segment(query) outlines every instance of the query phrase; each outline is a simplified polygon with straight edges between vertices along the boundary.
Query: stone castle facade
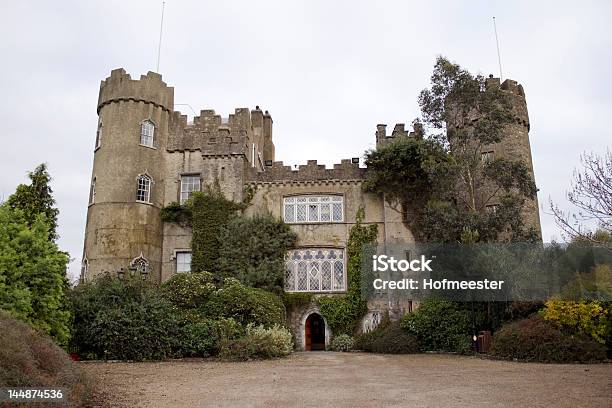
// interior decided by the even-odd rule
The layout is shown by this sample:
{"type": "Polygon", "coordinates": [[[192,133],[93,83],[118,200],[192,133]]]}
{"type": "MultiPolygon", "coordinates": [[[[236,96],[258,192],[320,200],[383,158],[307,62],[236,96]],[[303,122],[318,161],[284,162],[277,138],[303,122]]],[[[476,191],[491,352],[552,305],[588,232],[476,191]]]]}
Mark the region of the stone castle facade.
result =
{"type": "MultiPolygon", "coordinates": [[[[328,296],[338,296],[346,291],[346,246],[350,228],[355,223],[357,210],[363,206],[365,213],[364,224],[378,224],[378,243],[414,242],[413,234],[405,225],[401,208],[393,208],[380,196],[363,192],[361,187],[366,169],[360,166],[358,159],[343,160],[329,169],[312,159],[295,169],[276,160],[272,130],[273,120],[267,110],[239,108],[226,119],[211,110],[203,110],[189,124],[186,116],[174,110],[174,90],[163,82],[159,74],[151,72],[134,81],[123,69],[115,69],[101,84],[97,109],[99,120],[97,129],[81,278],[85,282],[103,273],[132,272],[144,273],[151,279],[164,282],[174,274],[189,271],[191,232],[188,227],[161,221],[160,210],[170,203],[185,200],[204,185],[218,184],[227,198],[241,202],[246,191],[255,191],[246,215],[267,212],[285,220],[298,235],[298,249],[289,254],[285,285],[287,291],[312,292],[328,296]]],[[[518,155],[532,169],[531,151],[529,144],[529,121],[523,88],[514,81],[490,78],[487,86],[497,86],[511,94],[517,121],[508,127],[508,142],[488,148],[483,154],[518,155]]],[[[313,303],[287,316],[295,335],[298,348],[315,349],[317,340],[328,343],[332,334],[313,303]]],[[[364,330],[376,325],[381,313],[387,310],[398,316],[411,310],[412,303],[399,304],[370,304],[370,311],[363,321],[364,330]]],[[[398,138],[421,136],[420,128],[410,132],[400,123],[388,135],[385,125],[378,125],[375,133],[378,147],[398,138]]],[[[540,230],[537,202],[527,203],[525,212],[528,222],[540,230]]]]}

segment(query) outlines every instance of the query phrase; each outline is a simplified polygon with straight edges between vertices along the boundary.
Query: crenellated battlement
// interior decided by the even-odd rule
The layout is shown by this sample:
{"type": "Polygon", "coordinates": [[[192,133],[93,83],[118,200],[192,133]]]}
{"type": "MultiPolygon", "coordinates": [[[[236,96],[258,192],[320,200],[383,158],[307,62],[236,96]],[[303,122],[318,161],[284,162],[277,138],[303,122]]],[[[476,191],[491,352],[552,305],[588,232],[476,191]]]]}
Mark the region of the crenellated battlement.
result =
{"type": "Polygon", "coordinates": [[[395,140],[399,140],[403,138],[423,138],[423,128],[421,123],[416,120],[412,123],[413,127],[413,131],[409,131],[405,129],[405,123],[397,123],[394,127],[392,133],[388,136],[386,130],[387,124],[378,124],[376,132],[376,143],[377,147],[381,147],[386,145],[395,140]]]}
{"type": "Polygon", "coordinates": [[[174,88],[168,86],[162,80],[162,76],[157,73],[149,71],[146,75],[141,75],[140,80],[133,80],[130,75],[122,68],[111,70],[111,75],[101,82],[100,87],[97,109],[98,113],[105,104],[117,101],[132,101],[150,103],[160,107],[169,112],[172,112],[174,107],[174,88]]]}
{"type": "Polygon", "coordinates": [[[187,123],[187,117],[179,112],[172,112],[167,147],[168,152],[191,150],[189,151],[200,150],[203,155],[230,155],[241,154],[248,155],[252,144],[256,145],[256,150],[263,155],[272,154],[271,158],[266,157],[266,159],[273,159],[274,146],[272,140],[272,118],[268,111],[262,112],[258,107],[250,112],[248,108],[236,108],[233,114],[229,114],[227,118],[223,118],[212,109],[202,109],[199,116],[195,116],[192,123],[187,123]]]}
{"type": "Polygon", "coordinates": [[[308,160],[306,165],[299,165],[297,169],[292,169],[292,167],[284,164],[283,161],[273,162],[271,166],[267,166],[263,172],[250,171],[248,182],[258,183],[263,182],[300,182],[334,180],[363,180],[366,169],[359,166],[359,163],[353,163],[351,159],[344,159],[338,164],[334,164],[332,168],[328,168],[324,165],[318,164],[317,160],[308,160]]]}

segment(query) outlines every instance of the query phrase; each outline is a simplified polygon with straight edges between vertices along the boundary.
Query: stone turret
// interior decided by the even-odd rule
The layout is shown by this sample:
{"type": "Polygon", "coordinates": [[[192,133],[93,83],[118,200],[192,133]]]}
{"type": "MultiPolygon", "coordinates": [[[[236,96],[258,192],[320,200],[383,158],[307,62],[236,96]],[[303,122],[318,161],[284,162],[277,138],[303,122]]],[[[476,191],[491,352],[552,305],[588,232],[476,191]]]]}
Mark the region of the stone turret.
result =
{"type": "Polygon", "coordinates": [[[119,269],[147,265],[147,271],[154,279],[159,277],[161,267],[162,229],[160,210],[164,203],[164,153],[166,149],[170,117],[173,110],[174,90],[166,85],[159,74],[151,72],[134,81],[123,69],[112,70],[110,77],[101,82],[97,110],[99,118],[92,176],[92,181],[85,236],[83,277],[86,281],[103,272],[115,274],[119,269]],[[148,127],[151,139],[141,139],[141,131],[143,124],[148,127]],[[138,197],[139,181],[143,177],[149,180],[148,186],[141,189],[141,193],[138,197]]]}
{"type": "MultiPolygon", "coordinates": [[[[527,166],[534,180],[533,164],[529,136],[530,124],[524,88],[514,80],[507,79],[500,83],[500,79],[491,75],[484,81],[487,89],[498,89],[502,90],[510,103],[513,116],[513,122],[505,126],[501,142],[485,146],[481,150],[481,154],[490,154],[489,158],[503,157],[514,160],[520,160],[527,166]]],[[[532,227],[541,235],[541,229],[537,197],[533,200],[527,200],[523,208],[523,216],[526,227],[532,227]]],[[[461,128],[470,126],[478,119],[480,114],[474,110],[467,115],[447,114],[447,128],[461,128]]],[[[493,205],[497,203],[492,200],[493,205]]]]}

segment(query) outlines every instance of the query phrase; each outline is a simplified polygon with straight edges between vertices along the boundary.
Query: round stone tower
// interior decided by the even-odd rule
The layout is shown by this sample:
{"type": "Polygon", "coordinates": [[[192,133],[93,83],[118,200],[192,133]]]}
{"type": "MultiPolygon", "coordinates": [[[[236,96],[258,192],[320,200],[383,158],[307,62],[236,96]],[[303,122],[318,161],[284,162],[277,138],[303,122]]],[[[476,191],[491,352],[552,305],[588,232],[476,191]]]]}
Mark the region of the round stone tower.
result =
{"type": "MultiPolygon", "coordinates": [[[[501,83],[499,78],[495,78],[491,75],[486,80],[486,89],[500,89],[510,104],[513,117],[512,122],[504,126],[502,140],[498,143],[481,146],[481,152],[483,160],[491,160],[498,157],[504,157],[512,160],[523,161],[535,181],[529,135],[530,124],[525,93],[522,85],[508,78],[501,83]]],[[[446,106],[450,113],[447,112],[447,125],[448,129],[470,127],[481,115],[477,110],[471,111],[466,115],[457,114],[463,107],[446,106]]],[[[522,210],[523,221],[526,228],[532,228],[541,238],[541,229],[537,196],[533,199],[527,199],[522,210]]],[[[482,191],[484,197],[489,197],[494,188],[486,184],[477,188],[482,191]]],[[[489,202],[493,207],[500,203],[495,199],[499,196],[495,194],[489,202]]],[[[453,144],[451,140],[451,151],[453,144]]]]}
{"type": "Polygon", "coordinates": [[[101,82],[97,110],[99,117],[86,228],[81,279],[87,281],[100,274],[108,272],[115,275],[121,268],[126,273],[142,273],[158,281],[161,275],[162,233],[162,222],[160,216],[164,194],[164,166],[170,116],[173,109],[174,90],[162,81],[161,75],[151,72],[134,81],[123,69],[112,70],[110,77],[101,82]]]}

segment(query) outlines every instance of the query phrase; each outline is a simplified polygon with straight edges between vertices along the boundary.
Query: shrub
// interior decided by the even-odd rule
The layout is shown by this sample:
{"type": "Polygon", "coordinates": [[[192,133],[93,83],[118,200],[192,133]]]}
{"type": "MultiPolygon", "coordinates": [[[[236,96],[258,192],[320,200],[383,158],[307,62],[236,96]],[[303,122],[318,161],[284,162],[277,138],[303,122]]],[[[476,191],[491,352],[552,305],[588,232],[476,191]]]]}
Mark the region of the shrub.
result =
{"type": "Polygon", "coordinates": [[[238,360],[265,359],[285,356],[291,353],[293,347],[293,343],[291,333],[287,329],[276,324],[270,328],[266,328],[262,325],[256,326],[248,324],[245,337],[233,340],[229,339],[221,341],[220,357],[224,359],[236,361],[238,360]]]}
{"type": "Polygon", "coordinates": [[[176,311],[170,303],[162,297],[158,287],[147,281],[137,278],[126,278],[122,281],[108,276],[103,276],[90,283],[80,285],[72,291],[70,298],[74,318],[71,348],[85,358],[141,360],[162,359],[172,356],[178,347],[180,332],[176,311]]]}
{"type": "Polygon", "coordinates": [[[540,362],[587,362],[606,359],[606,350],[604,346],[581,334],[573,335],[564,332],[538,314],[534,314],[529,318],[505,325],[493,336],[492,346],[490,354],[498,357],[540,362]]]}
{"type": "Polygon", "coordinates": [[[195,323],[187,324],[183,327],[183,334],[181,338],[181,352],[183,356],[195,356],[204,357],[217,354],[222,341],[228,339],[233,339],[241,333],[241,327],[232,319],[226,319],[216,320],[209,319],[195,323]]]}
{"type": "Polygon", "coordinates": [[[68,391],[69,406],[82,406],[89,402],[93,393],[92,383],[61,348],[54,344],[52,340],[40,332],[0,311],[0,383],[4,387],[45,387],[62,388],[68,391]]]}
{"type": "Polygon", "coordinates": [[[283,287],[283,280],[285,269],[285,257],[288,250],[294,247],[297,236],[284,221],[269,215],[257,215],[252,218],[248,218],[241,216],[232,218],[220,231],[219,264],[218,277],[234,277],[247,286],[260,288],[281,294],[283,287]]]}
{"type": "Polygon", "coordinates": [[[335,351],[347,352],[353,349],[354,345],[354,339],[352,336],[345,334],[340,334],[340,335],[333,337],[331,344],[331,349],[335,351]]]}
{"type": "Polygon", "coordinates": [[[548,300],[545,304],[545,308],[540,312],[544,319],[553,323],[558,327],[567,330],[572,333],[576,333],[583,334],[604,345],[608,328],[610,310],[597,301],[587,302],[582,301],[578,302],[574,301],[548,300]]]}
{"type": "Polygon", "coordinates": [[[173,275],[169,280],[162,285],[163,296],[179,309],[196,309],[204,305],[210,296],[216,289],[213,283],[213,279],[212,274],[205,272],[197,273],[181,273],[173,275]]]}
{"type": "Polygon", "coordinates": [[[232,318],[240,324],[245,326],[250,323],[267,327],[272,327],[274,324],[283,325],[285,317],[285,311],[284,306],[280,298],[275,294],[256,288],[251,288],[244,285],[237,280],[232,278],[225,279],[224,287],[214,292],[211,296],[209,302],[203,307],[203,313],[210,318],[232,318]]]}
{"type": "Polygon", "coordinates": [[[374,338],[372,344],[372,351],[376,353],[399,354],[419,353],[419,344],[416,337],[402,328],[400,322],[394,322],[381,329],[380,335],[374,338]]]}
{"type": "Polygon", "coordinates": [[[459,309],[458,305],[450,301],[433,299],[427,299],[421,303],[417,309],[412,313],[406,315],[401,323],[402,327],[417,337],[421,350],[426,351],[435,351],[466,352],[471,347],[470,332],[470,321],[469,312],[459,309]]]}

